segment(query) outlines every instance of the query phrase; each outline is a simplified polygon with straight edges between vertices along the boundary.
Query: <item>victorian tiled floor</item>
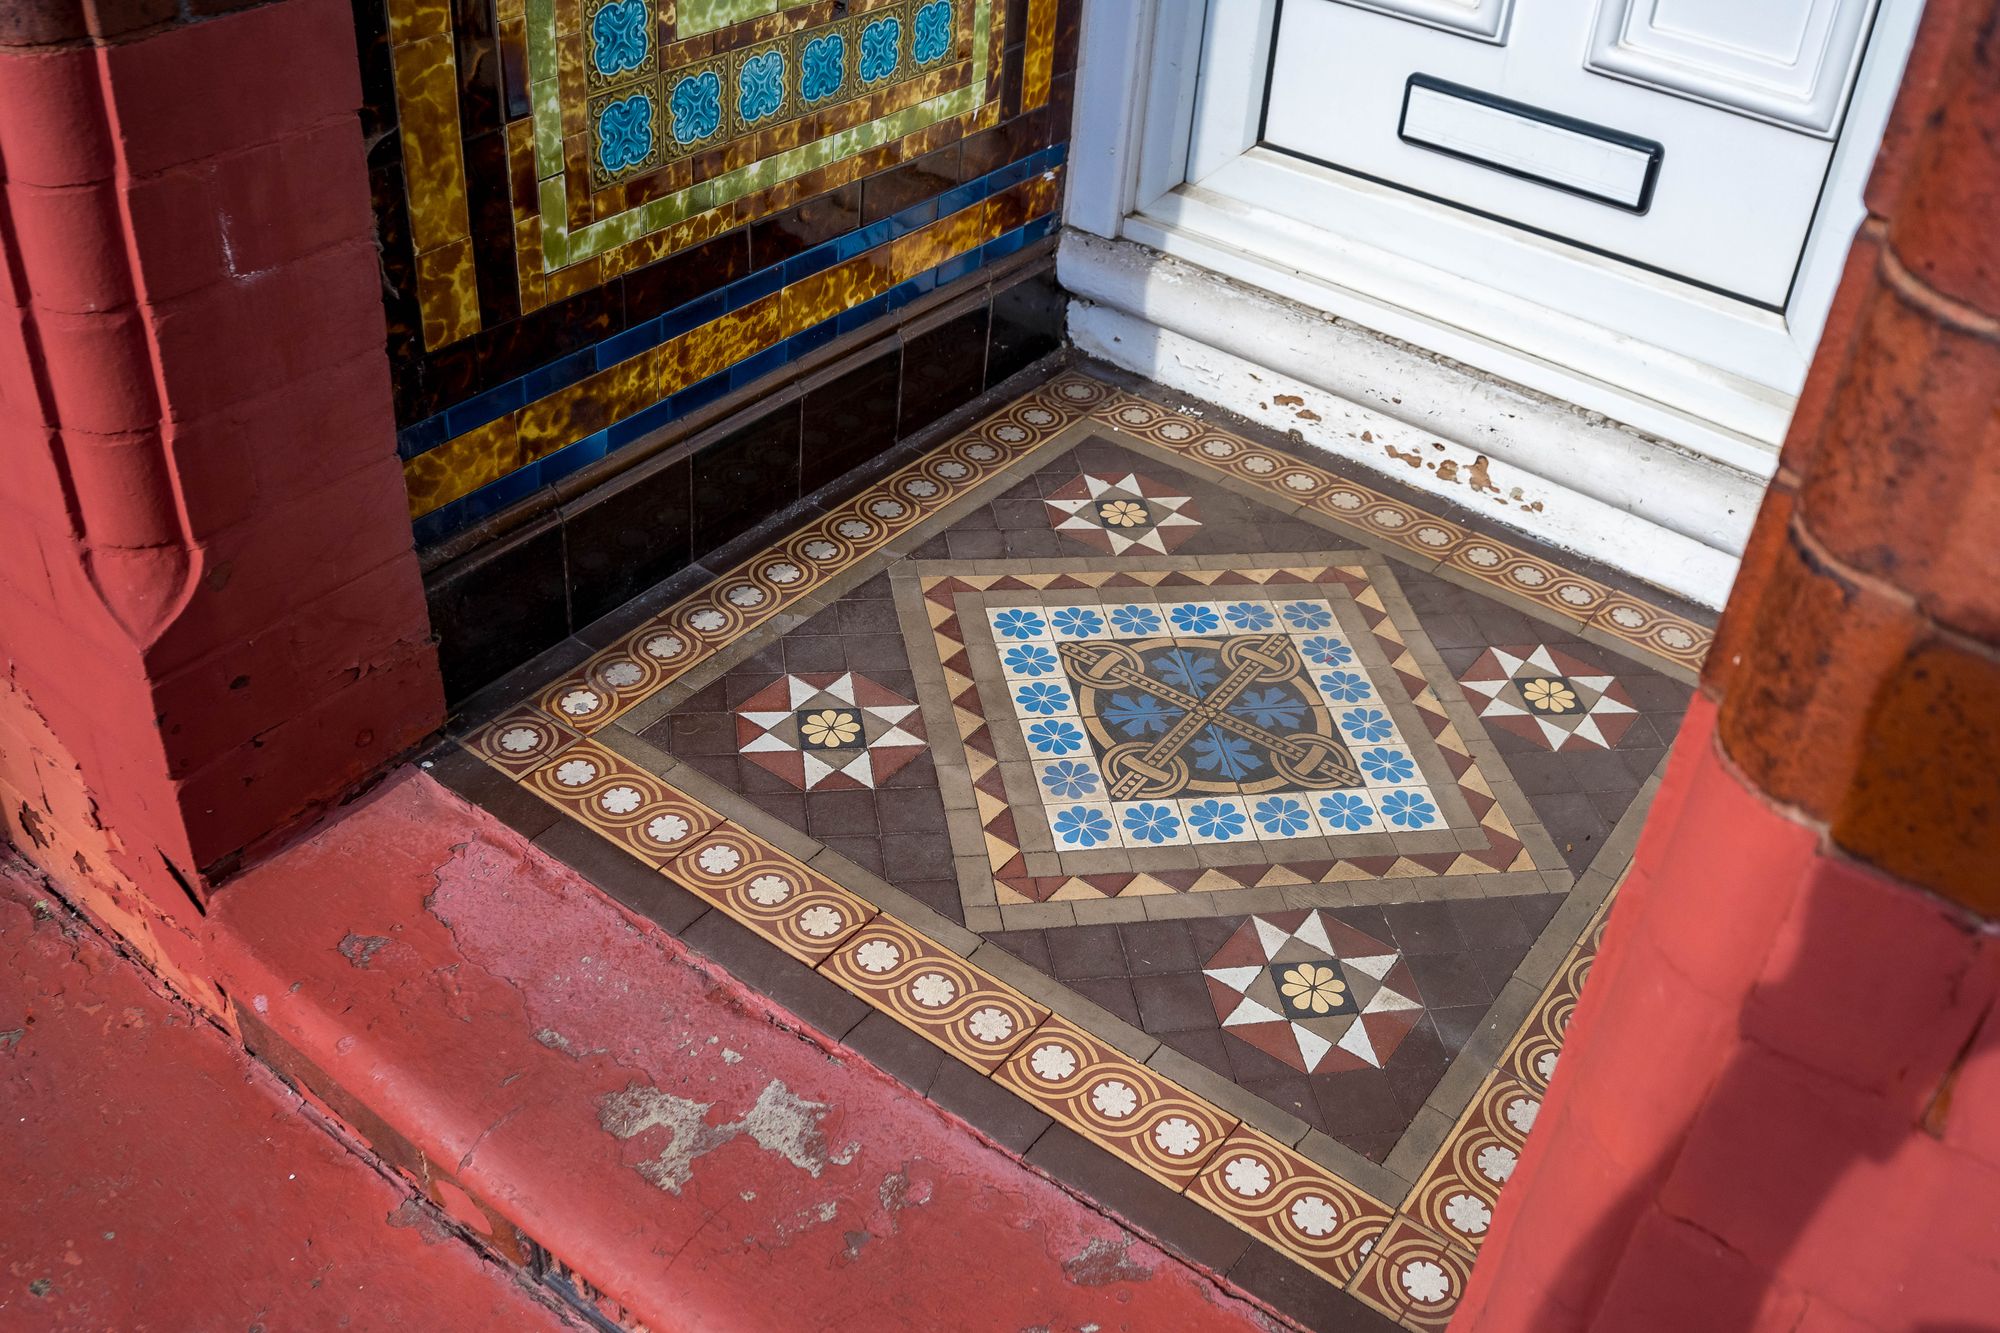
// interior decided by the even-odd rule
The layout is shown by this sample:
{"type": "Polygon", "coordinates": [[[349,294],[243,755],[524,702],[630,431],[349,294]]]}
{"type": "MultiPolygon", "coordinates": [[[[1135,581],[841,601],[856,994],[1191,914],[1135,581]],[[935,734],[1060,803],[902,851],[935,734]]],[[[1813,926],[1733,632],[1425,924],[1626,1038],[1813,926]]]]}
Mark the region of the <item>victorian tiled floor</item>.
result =
{"type": "Polygon", "coordinates": [[[462,742],[495,770],[777,947],[749,979],[790,1004],[808,968],[881,1015],[834,1032],[1040,1165],[1310,1325],[1355,1328],[1384,1315],[1414,1329],[1446,1322],[1554,1063],[1563,1027],[1710,635],[1682,610],[1494,534],[1475,516],[1449,517],[1176,406],[1071,369],[772,541],[733,569],[609,636],[591,657],[469,726],[462,742]],[[944,1052],[922,1058],[895,1025],[944,1052]]]}

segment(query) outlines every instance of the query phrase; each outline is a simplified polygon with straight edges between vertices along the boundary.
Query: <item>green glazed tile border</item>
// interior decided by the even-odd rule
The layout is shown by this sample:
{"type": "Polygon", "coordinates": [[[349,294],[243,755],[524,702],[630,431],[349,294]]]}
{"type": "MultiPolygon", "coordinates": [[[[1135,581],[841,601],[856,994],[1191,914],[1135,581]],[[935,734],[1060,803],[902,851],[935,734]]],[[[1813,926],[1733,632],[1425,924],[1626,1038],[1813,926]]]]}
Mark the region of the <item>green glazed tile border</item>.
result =
{"type": "MultiPolygon", "coordinates": [[[[985,96],[994,0],[971,0],[973,40],[972,81],[957,90],[752,163],[573,231],[568,228],[568,198],[564,172],[561,101],[557,81],[557,29],[555,0],[525,0],[532,107],[545,273],[595,257],[710,208],[718,207],[846,157],[865,152],[976,108],[985,96]]],[[[720,11],[758,0],[697,0],[694,9],[720,11]]],[[[745,18],[777,9],[763,0],[763,7],[747,10],[745,18]]],[[[684,6],[679,17],[686,21],[692,10],[684,6]]],[[[679,32],[691,32],[682,21],[679,32]]]]}

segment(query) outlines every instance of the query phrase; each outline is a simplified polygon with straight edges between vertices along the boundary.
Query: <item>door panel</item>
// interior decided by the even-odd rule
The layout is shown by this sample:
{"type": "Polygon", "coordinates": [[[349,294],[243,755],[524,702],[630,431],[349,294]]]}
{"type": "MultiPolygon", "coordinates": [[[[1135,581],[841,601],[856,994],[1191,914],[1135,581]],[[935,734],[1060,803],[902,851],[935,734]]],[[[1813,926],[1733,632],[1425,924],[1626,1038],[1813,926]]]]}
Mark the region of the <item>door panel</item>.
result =
{"type": "Polygon", "coordinates": [[[1403,18],[1420,24],[1493,42],[1503,41],[1513,0],[1343,0],[1355,7],[1403,18]]]}
{"type": "Polygon", "coordinates": [[[1604,0],[1592,34],[1587,69],[1831,139],[1860,65],[1875,0],[1809,0],[1794,4],[1746,3],[1741,0],[1604,0]]]}
{"type": "MultiPolygon", "coordinates": [[[[1433,15],[1392,14],[1380,3],[1364,9],[1343,0],[1282,0],[1276,31],[1261,140],[1270,146],[1776,309],[1783,308],[1834,145],[1788,124],[1745,115],[1756,68],[1787,40],[1788,28],[1767,18],[1721,26],[1728,14],[1712,0],[1654,0],[1629,7],[1644,18],[1646,41],[1695,43],[1681,25],[1714,18],[1705,49],[1743,61],[1741,70],[1710,69],[1714,103],[1726,92],[1734,108],[1690,99],[1687,88],[1606,75],[1586,65],[1600,21],[1596,0],[1541,0],[1514,8],[1493,40],[1467,40],[1464,30],[1441,30],[1433,15]],[[1558,124],[1580,124],[1662,147],[1651,197],[1643,214],[1610,197],[1594,199],[1398,135],[1411,78],[1459,85],[1558,124]],[[1739,45],[1761,41],[1763,55],[1739,45]]],[[[1801,43],[1837,19],[1840,0],[1730,0],[1745,9],[1786,11],[1801,43]]],[[[1619,31],[1636,33],[1624,0],[1603,0],[1619,31]]]]}

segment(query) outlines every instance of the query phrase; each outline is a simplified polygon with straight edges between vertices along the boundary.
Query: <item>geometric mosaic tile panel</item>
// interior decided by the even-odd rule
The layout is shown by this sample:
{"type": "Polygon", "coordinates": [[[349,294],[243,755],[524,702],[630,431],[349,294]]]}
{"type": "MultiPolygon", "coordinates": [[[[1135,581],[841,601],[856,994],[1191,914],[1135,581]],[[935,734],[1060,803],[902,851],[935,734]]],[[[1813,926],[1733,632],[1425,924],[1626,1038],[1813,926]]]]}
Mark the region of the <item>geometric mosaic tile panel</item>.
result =
{"type": "Polygon", "coordinates": [[[1613,675],[1573,654],[1541,645],[1489,648],[1459,679],[1463,688],[1482,701],[1479,716],[1498,728],[1523,737],[1552,750],[1614,747],[1629,728],[1636,713],[1626,689],[1613,675]]]}
{"type": "Polygon", "coordinates": [[[1318,910],[1250,917],[1203,966],[1223,1029],[1304,1073],[1383,1066],[1424,1013],[1416,982],[1398,950],[1318,910]]]}
{"type": "Polygon", "coordinates": [[[952,573],[930,562],[913,562],[947,699],[926,709],[954,720],[983,821],[979,842],[958,838],[958,855],[988,861],[991,885],[966,882],[967,901],[1039,902],[1233,890],[1387,875],[1452,879],[1536,868],[1515,823],[1526,812],[1496,788],[1487,768],[1445,710],[1439,693],[1455,687],[1417,662],[1383,592],[1395,600],[1394,577],[1379,561],[1220,571],[1123,565],[1113,572],[1055,559],[1011,575],[952,573]]]}
{"type": "Polygon", "coordinates": [[[1611,846],[1599,810],[1639,809],[1706,643],[1706,627],[1290,456],[1077,375],[1062,375],[652,617],[466,739],[472,751],[831,982],[1144,1175],[1412,1331],[1445,1327],[1537,1115],[1602,924],[1596,896],[1629,856],[1629,813],[1611,846]],[[1087,477],[1134,480],[1133,494],[1201,507],[1176,550],[1079,548],[1045,502],[1087,477]],[[1373,811],[1375,827],[1330,828],[1318,803],[1341,795],[1373,811]],[[1436,822],[1383,826],[1395,795],[1424,791],[1436,822]],[[626,757],[622,731],[675,754],[677,765],[649,774],[626,757]],[[1059,829],[1084,824],[1110,833],[1066,844],[1059,829]],[[1497,1057],[1472,1037],[1496,1026],[1507,1037],[1497,1057]]]}

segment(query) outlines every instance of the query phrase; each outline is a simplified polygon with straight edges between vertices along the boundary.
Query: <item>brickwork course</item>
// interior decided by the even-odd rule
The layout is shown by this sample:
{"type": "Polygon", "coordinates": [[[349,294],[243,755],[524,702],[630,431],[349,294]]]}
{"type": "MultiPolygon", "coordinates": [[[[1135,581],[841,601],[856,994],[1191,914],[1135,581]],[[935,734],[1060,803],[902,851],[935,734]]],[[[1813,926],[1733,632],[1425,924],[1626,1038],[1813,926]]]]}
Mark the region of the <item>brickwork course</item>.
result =
{"type": "Polygon", "coordinates": [[[2000,596],[1993,579],[2000,514],[2000,250],[1991,221],[2000,196],[2000,13],[1988,0],[1931,5],[1871,187],[1865,222],[1705,674],[1544,1106],[1454,1327],[1474,1330],[1983,1328],[2000,1305],[2000,1226],[1987,1202],[2000,1185],[2000,766],[2000,596]]]}
{"type": "Polygon", "coordinates": [[[134,2],[10,6],[0,48],[0,149],[6,196],[0,294],[0,451],[9,481],[0,491],[0,829],[193,994],[207,986],[193,929],[212,885],[252,844],[326,807],[437,725],[443,705],[396,461],[373,226],[355,109],[360,95],[351,20],[338,0],[292,0],[231,12],[134,2]]]}

